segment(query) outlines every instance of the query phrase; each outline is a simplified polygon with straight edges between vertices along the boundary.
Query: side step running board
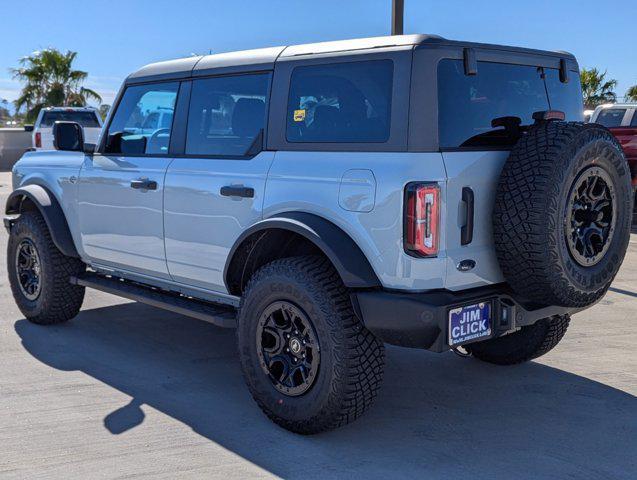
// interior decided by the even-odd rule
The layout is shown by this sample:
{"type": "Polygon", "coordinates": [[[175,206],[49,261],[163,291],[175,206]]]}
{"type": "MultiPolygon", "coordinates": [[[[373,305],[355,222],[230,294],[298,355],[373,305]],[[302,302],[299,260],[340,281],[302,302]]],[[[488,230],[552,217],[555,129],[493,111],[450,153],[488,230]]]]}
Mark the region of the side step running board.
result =
{"type": "Polygon", "coordinates": [[[236,328],[236,310],[230,306],[211,303],[184,296],[179,294],[144,286],[140,284],[113,277],[88,272],[79,277],[71,277],[71,283],[91,288],[163,309],[202,320],[224,328],[236,328]]]}

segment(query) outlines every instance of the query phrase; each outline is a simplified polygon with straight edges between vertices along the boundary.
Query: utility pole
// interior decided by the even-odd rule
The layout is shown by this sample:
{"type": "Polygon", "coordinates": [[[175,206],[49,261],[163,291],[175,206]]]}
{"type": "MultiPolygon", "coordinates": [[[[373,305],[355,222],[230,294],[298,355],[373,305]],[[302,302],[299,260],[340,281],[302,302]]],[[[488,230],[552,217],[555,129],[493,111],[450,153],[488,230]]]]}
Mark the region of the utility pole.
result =
{"type": "Polygon", "coordinates": [[[402,35],[404,32],[403,26],[404,20],[404,0],[392,0],[392,18],[391,35],[402,35]]]}

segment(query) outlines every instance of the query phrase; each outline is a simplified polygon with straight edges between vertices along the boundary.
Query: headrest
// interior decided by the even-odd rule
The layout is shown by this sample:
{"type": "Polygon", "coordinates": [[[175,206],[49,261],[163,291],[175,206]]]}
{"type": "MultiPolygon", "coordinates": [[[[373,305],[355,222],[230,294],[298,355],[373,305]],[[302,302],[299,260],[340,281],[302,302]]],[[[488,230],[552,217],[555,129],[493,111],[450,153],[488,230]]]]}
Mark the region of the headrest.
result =
{"type": "Polygon", "coordinates": [[[324,105],[321,105],[316,107],[314,114],[314,118],[313,123],[316,129],[317,128],[335,127],[340,117],[340,112],[337,107],[324,105]]]}
{"type": "Polygon", "coordinates": [[[232,129],[234,134],[240,137],[254,137],[264,125],[265,119],[265,104],[263,100],[250,98],[240,98],[236,103],[234,108],[232,120],[232,129]]]}

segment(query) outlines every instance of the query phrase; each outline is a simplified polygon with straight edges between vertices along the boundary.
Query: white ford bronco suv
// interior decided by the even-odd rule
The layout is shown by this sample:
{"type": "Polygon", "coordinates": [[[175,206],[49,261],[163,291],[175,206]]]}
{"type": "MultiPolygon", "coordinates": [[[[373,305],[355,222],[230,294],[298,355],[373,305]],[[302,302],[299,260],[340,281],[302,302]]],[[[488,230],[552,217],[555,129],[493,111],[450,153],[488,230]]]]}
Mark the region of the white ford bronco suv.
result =
{"type": "Polygon", "coordinates": [[[295,433],[314,433],[346,424],[363,414],[377,394],[383,374],[384,343],[443,352],[452,349],[495,364],[513,364],[539,357],[562,339],[572,315],[602,299],[622,263],[630,236],[631,178],[621,147],[605,127],[584,123],[577,61],[571,54],[452,41],[429,35],[403,35],[218,54],[151,64],[130,75],[123,85],[97,145],[85,142],[78,123],[55,123],[55,151],[26,153],[13,170],[13,191],[6,206],[9,276],[14,297],[25,317],[38,324],[57,324],[78,315],[87,286],[236,329],[239,359],[251,395],[271,420],[295,433]]]}

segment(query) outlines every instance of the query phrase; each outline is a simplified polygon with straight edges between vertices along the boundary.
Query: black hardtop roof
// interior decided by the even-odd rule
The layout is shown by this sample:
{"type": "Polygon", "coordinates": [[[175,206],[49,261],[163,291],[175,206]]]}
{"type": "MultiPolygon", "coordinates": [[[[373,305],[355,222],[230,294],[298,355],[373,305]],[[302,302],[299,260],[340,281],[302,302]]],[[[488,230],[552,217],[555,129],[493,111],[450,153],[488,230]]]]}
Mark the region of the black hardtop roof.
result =
{"type": "Polygon", "coordinates": [[[213,72],[221,73],[225,70],[235,72],[243,70],[250,71],[272,69],[277,59],[313,55],[342,53],[346,55],[350,51],[409,46],[417,48],[425,48],[439,46],[453,46],[461,48],[475,48],[549,56],[575,60],[571,53],[560,51],[547,51],[491,44],[449,40],[436,35],[420,34],[409,34],[324,42],[290,46],[281,46],[189,57],[149,64],[128,76],[125,82],[132,83],[162,79],[178,79],[209,74],[213,72]]]}

